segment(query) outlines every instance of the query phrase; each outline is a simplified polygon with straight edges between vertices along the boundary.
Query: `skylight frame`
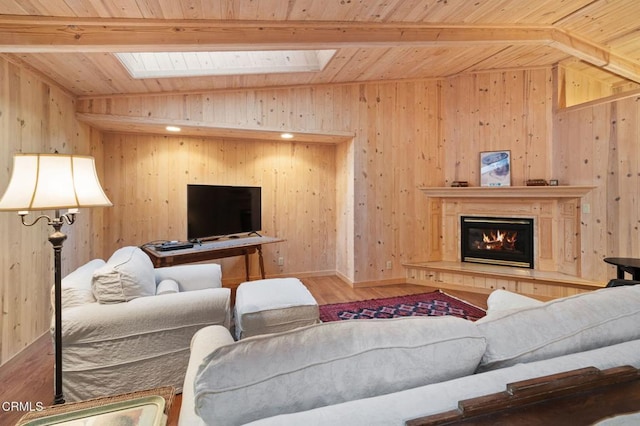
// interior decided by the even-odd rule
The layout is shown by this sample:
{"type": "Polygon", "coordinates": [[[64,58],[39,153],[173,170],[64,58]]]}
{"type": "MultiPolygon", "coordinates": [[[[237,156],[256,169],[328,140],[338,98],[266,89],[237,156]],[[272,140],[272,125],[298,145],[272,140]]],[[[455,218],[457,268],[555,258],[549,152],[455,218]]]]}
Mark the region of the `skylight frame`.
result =
{"type": "Polygon", "coordinates": [[[261,51],[230,51],[208,52],[126,52],[114,54],[127,70],[132,77],[137,79],[190,77],[293,73],[310,72],[318,72],[323,70],[336,53],[332,48],[323,50],[283,50],[261,51]]]}

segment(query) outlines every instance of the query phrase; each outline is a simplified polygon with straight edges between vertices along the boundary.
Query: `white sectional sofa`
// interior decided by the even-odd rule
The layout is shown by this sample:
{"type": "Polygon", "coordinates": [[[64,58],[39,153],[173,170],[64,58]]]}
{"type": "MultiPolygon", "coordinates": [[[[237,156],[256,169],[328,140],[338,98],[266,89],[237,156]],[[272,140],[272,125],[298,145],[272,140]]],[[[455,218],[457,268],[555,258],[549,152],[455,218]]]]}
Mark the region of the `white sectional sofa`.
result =
{"type": "Polygon", "coordinates": [[[184,425],[337,425],[403,425],[406,420],[456,409],[458,401],[503,391],[508,383],[592,366],[603,369],[626,365],[640,368],[640,285],[605,289],[543,303],[500,290],[490,296],[488,315],[475,323],[456,318],[415,317],[390,320],[347,321],[321,324],[277,334],[258,336],[236,342],[224,327],[208,327],[195,334],[191,347],[191,355],[186,375],[179,424],[184,425]]]}
{"type": "Polygon", "coordinates": [[[220,266],[216,264],[186,265],[155,269],[147,255],[137,247],[123,247],[115,252],[106,262],[100,259],[92,260],[66,276],[62,282],[62,313],[63,389],[66,401],[75,401],[171,385],[181,392],[189,356],[189,347],[192,336],[201,328],[213,325],[228,329],[230,325],[230,289],[222,287],[220,266]]]}

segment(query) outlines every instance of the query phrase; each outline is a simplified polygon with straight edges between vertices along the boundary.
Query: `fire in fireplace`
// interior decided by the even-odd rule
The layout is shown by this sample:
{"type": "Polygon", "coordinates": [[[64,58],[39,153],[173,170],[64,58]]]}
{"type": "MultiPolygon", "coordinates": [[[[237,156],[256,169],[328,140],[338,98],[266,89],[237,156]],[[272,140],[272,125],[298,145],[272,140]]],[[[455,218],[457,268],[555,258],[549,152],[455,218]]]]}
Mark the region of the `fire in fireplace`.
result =
{"type": "Polygon", "coordinates": [[[533,219],[522,218],[479,217],[461,216],[461,257],[463,261],[529,268],[533,268],[533,219]]]}

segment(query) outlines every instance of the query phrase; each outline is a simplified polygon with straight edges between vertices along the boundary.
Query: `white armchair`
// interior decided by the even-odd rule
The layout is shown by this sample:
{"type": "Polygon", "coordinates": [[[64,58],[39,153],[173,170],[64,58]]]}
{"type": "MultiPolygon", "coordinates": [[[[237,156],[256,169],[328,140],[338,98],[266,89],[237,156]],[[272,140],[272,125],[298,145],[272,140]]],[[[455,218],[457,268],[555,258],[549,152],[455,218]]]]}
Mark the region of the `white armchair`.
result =
{"type": "Polygon", "coordinates": [[[197,330],[210,325],[230,326],[230,290],[222,287],[220,266],[216,264],[186,265],[154,269],[145,253],[135,247],[126,247],[115,252],[108,262],[94,260],[79,268],[63,279],[62,338],[63,362],[63,390],[67,402],[170,385],[181,391],[189,358],[190,340],[197,330]]]}

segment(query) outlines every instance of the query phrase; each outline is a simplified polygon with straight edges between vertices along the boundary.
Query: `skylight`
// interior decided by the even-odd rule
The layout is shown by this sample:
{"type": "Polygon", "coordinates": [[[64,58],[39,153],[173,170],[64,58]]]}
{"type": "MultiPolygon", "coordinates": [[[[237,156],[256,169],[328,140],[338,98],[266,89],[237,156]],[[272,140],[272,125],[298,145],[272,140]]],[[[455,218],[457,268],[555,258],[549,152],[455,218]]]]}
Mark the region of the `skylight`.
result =
{"type": "Polygon", "coordinates": [[[243,51],[221,52],[159,52],[115,53],[116,57],[121,61],[133,78],[143,79],[150,78],[233,75],[246,74],[287,73],[321,71],[333,56],[337,50],[292,50],[288,51],[243,51]]]}

